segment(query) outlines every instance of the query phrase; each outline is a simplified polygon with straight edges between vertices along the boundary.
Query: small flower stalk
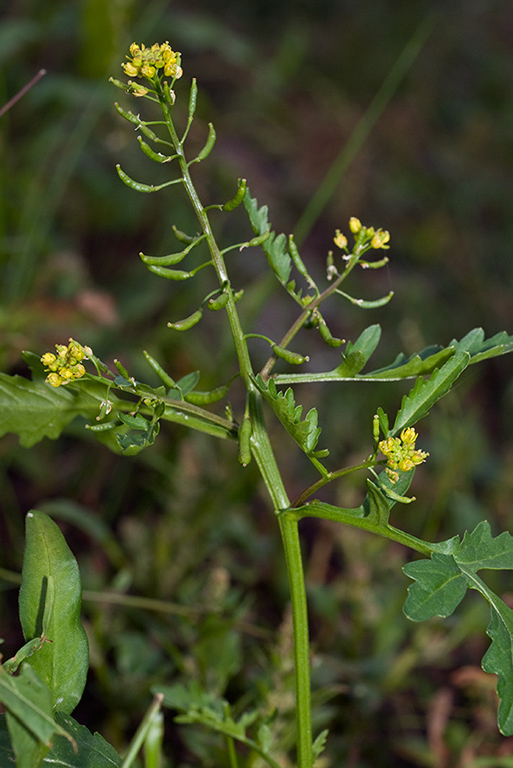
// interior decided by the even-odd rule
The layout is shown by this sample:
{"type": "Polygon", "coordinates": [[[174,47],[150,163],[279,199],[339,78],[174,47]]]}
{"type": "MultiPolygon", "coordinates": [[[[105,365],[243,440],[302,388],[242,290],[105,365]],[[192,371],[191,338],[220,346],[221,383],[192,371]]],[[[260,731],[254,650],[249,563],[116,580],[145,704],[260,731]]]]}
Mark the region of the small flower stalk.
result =
{"type": "Polygon", "coordinates": [[[53,387],[64,385],[82,377],[87,372],[82,362],[88,356],[92,354],[92,350],[87,347],[83,347],[77,342],[70,338],[68,346],[55,344],[56,354],[51,352],[47,352],[42,355],[41,360],[48,374],[45,381],[53,387]]]}
{"type": "Polygon", "coordinates": [[[415,449],[415,443],[418,436],[413,427],[409,427],[402,430],[400,437],[389,437],[381,441],[378,446],[380,451],[384,454],[387,459],[386,473],[393,483],[397,482],[399,476],[397,470],[404,472],[409,471],[418,465],[424,462],[430,454],[419,449],[415,449]]]}

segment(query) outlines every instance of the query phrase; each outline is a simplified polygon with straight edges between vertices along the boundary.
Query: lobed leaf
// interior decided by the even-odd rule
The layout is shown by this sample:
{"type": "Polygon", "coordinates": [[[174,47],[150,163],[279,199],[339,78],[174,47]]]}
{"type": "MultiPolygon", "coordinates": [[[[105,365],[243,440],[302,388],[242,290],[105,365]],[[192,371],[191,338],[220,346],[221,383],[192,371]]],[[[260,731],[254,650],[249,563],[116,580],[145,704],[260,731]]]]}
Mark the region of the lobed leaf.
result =
{"type": "Polygon", "coordinates": [[[498,714],[499,728],[504,735],[513,735],[513,611],[498,596],[493,593],[477,574],[480,569],[513,569],[513,537],[507,531],[493,539],[488,521],[481,521],[472,533],[466,532],[462,542],[452,542],[450,553],[433,552],[430,559],[407,564],[402,570],[415,581],[409,588],[404,610],[409,618],[417,622],[437,616],[450,616],[469,588],[479,591],[490,605],[491,617],[487,632],[492,642],[481,662],[484,670],[498,675],[497,691],[500,699],[498,714]]]}
{"type": "Polygon", "coordinates": [[[304,452],[310,455],[314,453],[321,431],[317,425],[318,421],[318,411],[314,407],[308,412],[302,421],[303,406],[296,404],[293,391],[290,387],[285,391],[278,391],[272,378],[266,384],[261,376],[257,376],[256,381],[260,391],[282,424],[304,452]]]}
{"type": "Polygon", "coordinates": [[[404,397],[400,409],[397,414],[395,422],[390,434],[395,435],[401,432],[403,428],[413,425],[429,412],[430,408],[440,399],[449,392],[454,382],[468,365],[470,360],[470,354],[465,351],[457,351],[441,368],[434,371],[429,379],[418,378],[409,394],[404,397]]]}

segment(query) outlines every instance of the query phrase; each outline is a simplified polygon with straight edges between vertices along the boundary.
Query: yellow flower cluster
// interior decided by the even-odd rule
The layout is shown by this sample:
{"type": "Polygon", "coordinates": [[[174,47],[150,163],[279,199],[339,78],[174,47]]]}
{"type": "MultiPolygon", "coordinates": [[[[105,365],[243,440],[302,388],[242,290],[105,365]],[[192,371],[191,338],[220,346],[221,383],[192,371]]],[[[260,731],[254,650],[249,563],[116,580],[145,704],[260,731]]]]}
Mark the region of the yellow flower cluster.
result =
{"type": "MultiPolygon", "coordinates": [[[[376,230],[372,227],[364,227],[361,223],[359,219],[355,217],[351,217],[349,221],[349,230],[359,239],[356,241],[362,245],[369,242],[371,248],[376,249],[388,249],[390,246],[386,244],[390,241],[390,235],[388,231],[381,229],[376,230]]],[[[347,247],[348,241],[338,228],[335,233],[334,242],[337,247],[344,249],[347,247]]]]}
{"type": "Polygon", "coordinates": [[[402,430],[400,438],[396,438],[389,437],[379,443],[379,449],[387,457],[387,473],[392,482],[396,482],[398,478],[398,474],[395,470],[406,472],[425,461],[429,454],[421,450],[415,448],[415,443],[418,435],[413,427],[409,427],[402,430]]]}
{"type": "Polygon", "coordinates": [[[151,80],[159,70],[163,70],[163,74],[167,77],[177,78],[181,77],[183,71],[180,65],[181,55],[179,52],[174,52],[167,41],[160,45],[156,43],[147,49],[144,44],[138,45],[134,42],[130,47],[130,56],[127,56],[128,62],[122,64],[125,74],[131,77],[142,77],[151,80]]]}
{"type": "Polygon", "coordinates": [[[68,346],[55,344],[56,354],[49,352],[45,353],[41,358],[41,362],[45,365],[45,370],[49,372],[46,380],[53,388],[70,382],[81,377],[87,372],[81,361],[92,352],[88,347],[84,348],[77,342],[70,338],[68,346]]]}

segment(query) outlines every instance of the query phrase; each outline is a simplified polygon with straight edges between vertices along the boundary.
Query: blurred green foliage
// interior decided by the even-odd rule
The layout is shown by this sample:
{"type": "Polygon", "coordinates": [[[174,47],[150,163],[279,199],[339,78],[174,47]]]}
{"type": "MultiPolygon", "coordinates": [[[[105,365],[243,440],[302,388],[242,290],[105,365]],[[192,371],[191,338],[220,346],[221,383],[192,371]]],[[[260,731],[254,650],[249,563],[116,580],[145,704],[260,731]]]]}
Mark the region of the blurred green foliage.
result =
{"type": "MultiPolygon", "coordinates": [[[[326,315],[334,334],[353,340],[369,321],[382,323],[390,349],[410,353],[432,342],[444,343],[481,324],[489,335],[512,324],[513,156],[512,45],[513,5],[496,0],[455,0],[451,3],[337,0],[146,0],[10,0],[0,13],[0,104],[6,102],[43,66],[48,74],[0,120],[0,363],[2,370],[22,372],[21,349],[43,352],[73,336],[105,358],[120,357],[136,375],[146,366],[140,350],[147,347],[177,379],[201,357],[206,387],[218,384],[231,348],[223,327],[190,332],[186,349],[165,323],[190,313],[205,293],[201,278],[178,290],[149,274],[136,253],[169,253],[173,224],[195,230],[185,199],[171,189],[157,195],[137,195],[120,183],[114,167],[118,161],[137,179],[155,182],[157,170],[139,153],[132,131],[111,106],[120,96],[106,80],[122,74],[119,66],[130,43],[168,40],[183,54],[184,80],[197,76],[201,95],[190,141],[201,147],[211,119],[219,137],[214,153],[195,173],[203,197],[220,203],[234,194],[237,178],[245,176],[278,231],[290,232],[418,25],[430,17],[431,35],[304,243],[303,257],[321,271],[334,233],[353,214],[392,231],[391,264],[383,274],[365,275],[365,290],[374,297],[395,290],[393,303],[369,316],[352,308],[326,315]]],[[[0,562],[5,569],[20,571],[24,513],[35,504],[59,520],[81,566],[93,666],[87,692],[75,716],[121,748],[144,712],[154,683],[197,681],[241,706],[279,707],[284,749],[290,742],[292,686],[286,651],[290,644],[285,577],[274,520],[268,518],[253,469],[234,469],[234,448],[175,428],[166,429],[152,448],[131,459],[121,459],[85,439],[78,423],[64,439],[22,451],[13,437],[0,446],[0,562]],[[126,594],[160,603],[123,603],[126,594]]],[[[431,766],[513,758],[513,741],[496,733],[494,683],[478,669],[486,620],[480,605],[467,598],[465,610],[443,624],[413,625],[400,613],[407,584],[399,569],[408,552],[351,530],[306,520],[302,525],[310,590],[317,728],[330,727],[332,735],[324,766],[431,766]]],[[[432,460],[416,474],[416,503],[404,511],[414,534],[441,540],[485,518],[499,529],[510,528],[513,466],[511,361],[505,358],[473,371],[438,408],[420,437],[432,460]]],[[[392,413],[403,395],[394,384],[347,388],[339,407],[337,385],[323,385],[323,404],[338,415],[322,425],[334,459],[362,458],[357,436],[379,404],[392,413]]],[[[167,726],[167,751],[171,766],[211,765],[210,735],[167,726]]],[[[271,291],[254,253],[235,267],[247,285],[248,315],[266,333],[262,309],[271,291]]],[[[1,580],[2,637],[14,647],[19,638],[12,585],[1,580]]],[[[288,458],[288,437],[278,434],[291,495],[302,490],[308,468],[288,458]]],[[[250,229],[241,211],[221,222],[233,239],[247,239],[250,229]]],[[[335,503],[354,505],[351,480],[340,485],[335,503]]],[[[271,312],[277,321],[288,311],[271,296],[271,312]]],[[[495,584],[507,601],[510,583],[495,584]]],[[[308,408],[308,393],[298,390],[298,399],[308,408]]]]}

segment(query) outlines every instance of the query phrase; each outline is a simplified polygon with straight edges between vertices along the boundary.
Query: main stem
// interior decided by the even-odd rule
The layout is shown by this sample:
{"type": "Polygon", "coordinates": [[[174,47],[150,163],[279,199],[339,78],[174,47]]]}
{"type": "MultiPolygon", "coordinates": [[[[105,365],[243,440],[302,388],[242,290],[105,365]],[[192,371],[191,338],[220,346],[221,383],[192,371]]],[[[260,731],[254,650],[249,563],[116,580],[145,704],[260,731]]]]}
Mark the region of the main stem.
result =
{"type": "MultiPolygon", "coordinates": [[[[286,561],[293,616],[294,650],[296,692],[297,760],[298,768],[312,768],[312,739],[310,673],[308,619],[306,593],[297,519],[279,515],[278,520],[286,561]]],[[[288,508],[290,504],[264,423],[261,397],[253,383],[253,373],[246,341],[240,322],[231,288],[228,288],[229,298],[226,308],[239,363],[240,372],[249,396],[249,406],[253,429],[251,441],[253,453],[272,501],[276,513],[288,508]]],[[[212,231],[208,216],[195,190],[183,149],[173,124],[169,107],[161,90],[157,89],[171,139],[178,157],[184,185],[206,238],[216,273],[221,286],[230,285],[225,263],[212,231]]]]}
{"type": "MultiPolygon", "coordinates": [[[[298,520],[291,516],[279,515],[278,519],[286,562],[293,618],[296,701],[297,743],[297,768],[312,768],[312,761],[311,686],[310,681],[309,637],[307,604],[304,573],[301,552],[298,525],[298,520]]],[[[261,396],[254,390],[250,395],[249,404],[253,427],[252,444],[253,452],[276,512],[288,508],[290,504],[264,423],[261,396]]]]}

